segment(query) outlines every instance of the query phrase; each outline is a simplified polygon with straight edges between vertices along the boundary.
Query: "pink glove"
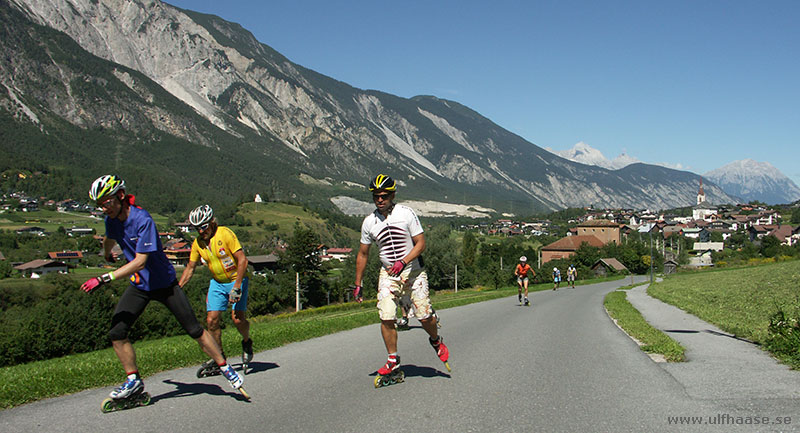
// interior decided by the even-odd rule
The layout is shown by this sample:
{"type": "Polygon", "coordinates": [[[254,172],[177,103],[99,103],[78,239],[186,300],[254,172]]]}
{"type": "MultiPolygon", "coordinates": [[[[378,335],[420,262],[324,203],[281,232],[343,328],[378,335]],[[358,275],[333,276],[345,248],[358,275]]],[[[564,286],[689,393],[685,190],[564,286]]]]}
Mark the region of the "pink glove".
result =
{"type": "Polygon", "coordinates": [[[103,282],[99,277],[95,277],[88,280],[81,285],[80,289],[87,293],[91,293],[95,289],[103,284],[103,282]]]}
{"type": "Polygon", "coordinates": [[[406,265],[406,263],[401,260],[397,260],[392,267],[388,272],[390,276],[396,276],[400,274],[402,272],[406,265]]]}
{"type": "Polygon", "coordinates": [[[361,302],[362,302],[361,292],[362,290],[362,286],[358,285],[356,285],[353,292],[353,295],[356,301],[360,303],[361,302]]]}

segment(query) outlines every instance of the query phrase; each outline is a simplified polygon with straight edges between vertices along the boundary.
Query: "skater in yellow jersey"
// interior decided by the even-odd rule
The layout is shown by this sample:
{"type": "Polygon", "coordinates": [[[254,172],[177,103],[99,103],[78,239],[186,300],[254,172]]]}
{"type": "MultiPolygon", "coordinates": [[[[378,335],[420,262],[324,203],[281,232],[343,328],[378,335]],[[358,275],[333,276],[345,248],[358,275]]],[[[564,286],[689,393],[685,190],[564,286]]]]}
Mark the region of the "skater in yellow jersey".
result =
{"type": "MultiPolygon", "coordinates": [[[[179,284],[182,288],[189,282],[199,261],[206,263],[212,273],[207,294],[207,329],[222,348],[221,330],[220,325],[222,313],[228,309],[228,303],[232,304],[232,321],[242,337],[242,370],[246,375],[247,365],[253,358],[252,340],[249,335],[250,325],[246,315],[248,295],[248,279],[246,275],[248,262],[240,243],[233,231],[226,227],[218,225],[212,209],[209,205],[203,205],[194,209],[189,215],[189,222],[199,233],[192,245],[190,259],[180,278],[179,284]]],[[[209,359],[198,372],[199,377],[217,373],[214,361],[209,359]]]]}

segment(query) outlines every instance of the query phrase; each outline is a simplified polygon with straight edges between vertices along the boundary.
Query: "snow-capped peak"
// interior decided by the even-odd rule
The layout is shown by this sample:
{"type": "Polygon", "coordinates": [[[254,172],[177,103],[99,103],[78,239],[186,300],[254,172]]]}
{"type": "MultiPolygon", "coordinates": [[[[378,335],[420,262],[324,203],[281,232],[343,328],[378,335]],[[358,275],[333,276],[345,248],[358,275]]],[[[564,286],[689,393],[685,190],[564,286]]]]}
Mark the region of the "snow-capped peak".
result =
{"type": "Polygon", "coordinates": [[[720,168],[707,172],[704,176],[721,187],[729,194],[741,197],[744,201],[758,200],[769,204],[788,203],[800,198],[800,188],[792,181],[771,164],[767,162],[761,162],[750,159],[746,159],[732,162],[720,168]]]}
{"type": "Polygon", "coordinates": [[[571,149],[559,151],[547,148],[547,150],[566,159],[576,162],[584,164],[597,166],[612,170],[619,169],[631,164],[636,163],[641,161],[624,153],[621,154],[612,160],[607,159],[600,150],[592,148],[591,146],[581,141],[575,144],[571,149]]]}

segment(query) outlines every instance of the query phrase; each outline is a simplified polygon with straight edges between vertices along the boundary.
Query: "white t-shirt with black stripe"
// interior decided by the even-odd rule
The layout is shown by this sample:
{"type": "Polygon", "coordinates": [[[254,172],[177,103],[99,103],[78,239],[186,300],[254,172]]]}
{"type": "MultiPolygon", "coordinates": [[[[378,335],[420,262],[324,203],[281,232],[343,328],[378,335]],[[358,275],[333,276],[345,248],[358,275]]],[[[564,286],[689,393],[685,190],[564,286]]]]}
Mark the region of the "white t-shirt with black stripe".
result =
{"type": "MultiPolygon", "coordinates": [[[[412,238],[424,232],[418,218],[412,209],[400,204],[395,204],[388,217],[384,217],[377,209],[371,214],[365,217],[361,230],[361,243],[369,245],[374,242],[378,245],[380,259],[384,267],[391,267],[394,263],[407,255],[413,248],[412,238]]],[[[417,258],[405,267],[413,270],[420,269],[422,265],[417,258]]]]}

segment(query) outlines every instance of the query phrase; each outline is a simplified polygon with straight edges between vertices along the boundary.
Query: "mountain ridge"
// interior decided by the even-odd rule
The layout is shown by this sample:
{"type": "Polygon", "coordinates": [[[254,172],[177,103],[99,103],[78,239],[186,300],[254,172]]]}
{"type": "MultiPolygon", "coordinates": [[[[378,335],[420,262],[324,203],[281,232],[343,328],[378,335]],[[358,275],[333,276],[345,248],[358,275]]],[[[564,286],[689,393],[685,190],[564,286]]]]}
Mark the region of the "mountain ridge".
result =
{"type": "MultiPolygon", "coordinates": [[[[274,194],[292,197],[304,191],[298,179],[302,172],[333,180],[337,190],[311,193],[320,195],[357,195],[363,192],[340,186],[347,182],[363,183],[374,172],[388,172],[407,185],[403,192],[416,199],[441,200],[444,196],[461,197],[465,204],[542,211],[592,204],[607,207],[679,207],[693,202],[700,176],[675,170],[666,175],[659,170],[647,168],[620,173],[576,163],[558,157],[512,133],[458,102],[423,95],[406,99],[376,90],[362,90],[295,64],[239,26],[215,16],[179,9],[159,1],[85,0],[11,0],[28,18],[66,33],[87,52],[122,66],[113,78],[103,78],[106,87],[122,83],[136,94],[136,84],[126,85],[126,68],[143,74],[211,124],[207,127],[188,114],[177,122],[173,112],[143,113],[158,130],[187,142],[181,146],[199,145],[220,152],[252,152],[243,164],[266,163],[269,169],[280,168],[281,175],[260,174],[243,192],[254,192],[262,181],[272,185],[274,194]]],[[[69,82],[63,98],[75,105],[71,111],[57,104],[29,110],[36,116],[47,114],[60,117],[80,128],[100,122],[86,114],[85,103],[69,95],[75,85],[69,82]]],[[[112,119],[105,122],[118,135],[134,135],[125,140],[128,147],[137,147],[144,127],[112,119]]],[[[733,202],[732,198],[714,185],[705,186],[710,202],[733,202]]],[[[11,72],[0,77],[8,89],[16,78],[11,72]]],[[[86,86],[85,92],[98,92],[97,87],[86,86]]]]}
{"type": "Polygon", "coordinates": [[[742,160],[734,161],[722,167],[706,172],[704,176],[718,185],[730,194],[742,197],[747,202],[755,200],[769,204],[775,204],[790,203],[800,199],[800,188],[789,178],[768,162],[759,162],[749,158],[742,160]]]}

